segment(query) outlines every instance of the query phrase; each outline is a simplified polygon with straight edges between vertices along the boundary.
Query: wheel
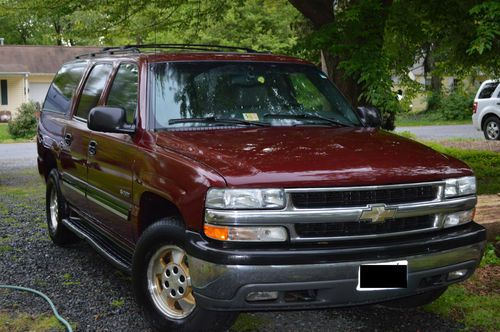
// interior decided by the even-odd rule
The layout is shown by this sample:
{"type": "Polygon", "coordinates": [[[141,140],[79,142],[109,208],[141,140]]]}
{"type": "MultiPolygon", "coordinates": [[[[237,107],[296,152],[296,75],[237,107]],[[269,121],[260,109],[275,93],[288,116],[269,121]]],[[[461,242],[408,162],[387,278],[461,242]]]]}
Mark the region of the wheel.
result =
{"type": "Polygon", "coordinates": [[[185,230],[181,221],[177,218],[164,218],[149,226],[141,236],[137,244],[133,259],[132,272],[132,278],[135,296],[147,319],[153,328],[159,331],[223,331],[229,328],[237,317],[237,313],[231,312],[210,311],[201,307],[196,304],[196,298],[192,291],[188,257],[183,249],[185,240],[185,230]]]}
{"type": "Polygon", "coordinates": [[[66,202],[60,190],[58,173],[56,169],[53,169],[49,174],[46,185],[46,217],[49,235],[53,243],[62,246],[74,242],[79,239],[62,223],[62,219],[68,217],[69,214],[66,202]]]}
{"type": "Polygon", "coordinates": [[[490,116],[485,120],[484,125],[484,135],[487,140],[500,140],[500,119],[494,116],[490,116]]]}
{"type": "Polygon", "coordinates": [[[388,307],[399,308],[413,308],[425,305],[430,303],[434,301],[440,297],[447,289],[447,287],[443,287],[435,289],[426,292],[408,297],[403,298],[382,303],[384,305],[388,307]]]}

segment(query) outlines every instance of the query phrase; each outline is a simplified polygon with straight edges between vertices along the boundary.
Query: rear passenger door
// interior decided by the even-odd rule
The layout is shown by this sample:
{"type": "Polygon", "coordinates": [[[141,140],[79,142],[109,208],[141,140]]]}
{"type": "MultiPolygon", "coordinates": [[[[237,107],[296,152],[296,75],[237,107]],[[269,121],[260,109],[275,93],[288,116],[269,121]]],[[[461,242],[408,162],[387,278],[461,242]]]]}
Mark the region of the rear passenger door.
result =
{"type": "Polygon", "coordinates": [[[82,213],[88,214],[88,208],[86,196],[87,188],[87,162],[90,139],[90,131],[87,127],[87,120],[89,111],[98,104],[100,98],[113,67],[112,63],[96,63],[90,70],[84,83],[80,97],[77,101],[73,117],[68,121],[64,131],[64,152],[61,158],[62,186],[65,197],[73,207],[82,213]]]}
{"type": "MultiPolygon", "coordinates": [[[[136,151],[133,135],[112,133],[92,132],[91,142],[96,148],[90,152],[88,162],[88,200],[90,209],[100,222],[104,225],[116,236],[132,244],[132,226],[130,222],[130,214],[132,207],[132,192],[133,168],[136,151]]],[[[127,123],[131,125],[135,123],[138,100],[138,69],[135,63],[121,63],[118,67],[108,90],[106,106],[120,107],[125,110],[127,123]]]]}

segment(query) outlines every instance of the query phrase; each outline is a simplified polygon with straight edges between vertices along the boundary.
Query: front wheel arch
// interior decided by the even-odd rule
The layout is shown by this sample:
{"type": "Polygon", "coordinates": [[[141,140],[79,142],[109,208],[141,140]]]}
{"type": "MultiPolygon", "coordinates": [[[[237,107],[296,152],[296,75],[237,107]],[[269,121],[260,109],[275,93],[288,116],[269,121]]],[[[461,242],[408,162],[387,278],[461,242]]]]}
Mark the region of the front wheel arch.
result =
{"type": "MultiPolygon", "coordinates": [[[[133,258],[132,269],[132,279],[134,294],[137,302],[142,309],[144,314],[152,327],[160,331],[168,330],[177,331],[223,331],[229,328],[237,317],[237,313],[229,312],[209,311],[195,304],[195,306],[187,316],[171,317],[167,316],[161,306],[157,306],[153,297],[151,287],[158,287],[162,284],[157,280],[148,280],[148,269],[152,259],[155,259],[158,252],[166,248],[178,248],[184,251],[186,240],[186,236],[184,224],[179,217],[165,217],[158,220],[148,227],[143,233],[137,243],[133,258]]],[[[189,258],[188,260],[183,272],[189,272],[189,258]]],[[[158,278],[164,277],[161,270],[157,275],[158,278]]],[[[165,258],[165,273],[169,265],[165,258]]],[[[185,276],[190,278],[189,274],[185,276]]],[[[191,290],[189,288],[187,295],[191,290]]]]}

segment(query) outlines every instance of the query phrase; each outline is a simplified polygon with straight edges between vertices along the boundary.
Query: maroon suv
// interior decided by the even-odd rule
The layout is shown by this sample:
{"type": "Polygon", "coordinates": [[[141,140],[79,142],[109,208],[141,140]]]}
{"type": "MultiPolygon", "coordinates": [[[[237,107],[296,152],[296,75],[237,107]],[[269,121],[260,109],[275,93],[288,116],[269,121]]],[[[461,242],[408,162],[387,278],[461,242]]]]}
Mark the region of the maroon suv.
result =
{"type": "Polygon", "coordinates": [[[85,239],[116,266],[131,273],[135,295],[152,327],[161,330],[221,330],[229,327],[239,311],[323,308],[385,302],[401,306],[417,306],[434,300],[451,284],[468,278],[479,263],[485,244],[485,229],[472,221],[476,202],[476,185],[472,170],[462,162],[413,141],[376,128],[380,120],[376,110],[368,108],[353,109],[326,76],[312,64],[297,58],[202,45],[135,45],[86,55],[64,64],[55,77],[43,106],[38,132],[38,167],[47,184],[47,220],[50,237],[58,246],[70,243],[77,237],[85,239]],[[158,49],[185,49],[174,53],[159,53],[158,49]]]}

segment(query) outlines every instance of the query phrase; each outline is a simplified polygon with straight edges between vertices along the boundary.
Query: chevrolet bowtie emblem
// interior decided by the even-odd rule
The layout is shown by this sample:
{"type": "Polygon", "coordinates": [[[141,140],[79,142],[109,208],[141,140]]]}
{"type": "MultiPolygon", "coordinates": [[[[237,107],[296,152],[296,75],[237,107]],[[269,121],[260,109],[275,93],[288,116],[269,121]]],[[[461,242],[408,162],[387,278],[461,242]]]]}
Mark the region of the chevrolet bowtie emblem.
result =
{"type": "Polygon", "coordinates": [[[392,209],[388,208],[384,203],[379,205],[369,205],[369,210],[364,210],[361,214],[360,221],[369,221],[372,223],[382,223],[389,219],[394,218],[396,213],[396,209],[392,209]]]}

